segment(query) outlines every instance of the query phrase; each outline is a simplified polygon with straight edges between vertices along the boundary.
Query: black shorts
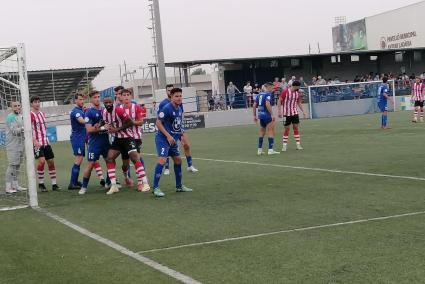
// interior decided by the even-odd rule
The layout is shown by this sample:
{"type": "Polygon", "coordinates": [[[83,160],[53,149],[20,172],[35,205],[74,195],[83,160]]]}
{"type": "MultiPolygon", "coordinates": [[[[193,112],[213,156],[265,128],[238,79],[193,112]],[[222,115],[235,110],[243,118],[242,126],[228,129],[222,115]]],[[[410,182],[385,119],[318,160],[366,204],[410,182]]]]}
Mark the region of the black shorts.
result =
{"type": "Polygon", "coordinates": [[[138,153],[140,154],[141,151],[142,141],[141,139],[135,139],[136,148],[138,153]]]}
{"type": "Polygon", "coordinates": [[[54,154],[52,149],[50,145],[44,145],[46,146],[42,146],[38,149],[34,148],[34,153],[35,159],[38,159],[43,157],[47,160],[55,159],[54,158],[54,154]]]}
{"type": "Polygon", "coordinates": [[[137,151],[136,144],[135,140],[132,138],[117,138],[115,137],[110,149],[115,150],[120,152],[123,160],[128,160],[129,158],[129,153],[136,151],[137,151]]]}
{"type": "Polygon", "coordinates": [[[423,108],[424,106],[424,101],[415,101],[414,107],[415,105],[415,107],[419,107],[423,108]]]}
{"type": "Polygon", "coordinates": [[[285,116],[284,125],[284,126],[288,126],[292,124],[299,124],[300,122],[299,115],[295,115],[293,116],[285,116]]]}

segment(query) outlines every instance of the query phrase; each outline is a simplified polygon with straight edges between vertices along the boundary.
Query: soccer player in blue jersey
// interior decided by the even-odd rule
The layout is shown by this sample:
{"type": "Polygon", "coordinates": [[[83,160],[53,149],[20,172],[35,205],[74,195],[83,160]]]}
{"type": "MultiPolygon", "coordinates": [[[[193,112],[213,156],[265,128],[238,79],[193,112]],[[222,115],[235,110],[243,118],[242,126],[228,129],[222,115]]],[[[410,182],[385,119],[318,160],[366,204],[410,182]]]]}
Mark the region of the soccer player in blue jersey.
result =
{"type": "Polygon", "coordinates": [[[273,95],[274,87],[272,83],[266,83],[264,86],[265,90],[259,94],[256,98],[253,108],[253,112],[255,124],[259,119],[261,128],[260,129],[258,143],[258,148],[257,155],[263,155],[263,145],[264,137],[267,133],[268,137],[269,146],[268,155],[273,155],[280,154],[279,152],[275,152],[273,148],[274,144],[274,136],[275,132],[274,130],[275,122],[275,118],[273,114],[272,104],[274,99],[273,95]],[[257,107],[258,109],[258,119],[257,116],[257,107]]]}
{"type": "Polygon", "coordinates": [[[182,162],[179,151],[178,142],[181,138],[183,133],[183,128],[182,124],[183,120],[182,95],[182,90],[179,88],[173,88],[170,92],[171,98],[171,102],[164,107],[159,111],[156,124],[158,128],[155,139],[156,146],[158,157],[158,162],[155,169],[154,184],[153,194],[157,197],[162,197],[166,195],[159,189],[159,182],[165,164],[168,157],[172,158],[174,162],[174,169],[176,181],[176,192],[190,192],[193,190],[182,185],[182,162]]]}
{"type": "Polygon", "coordinates": [[[105,124],[102,118],[103,107],[101,106],[100,93],[97,91],[92,91],[89,96],[92,107],[86,112],[85,117],[85,123],[86,130],[89,135],[88,148],[88,165],[84,171],[83,178],[83,183],[81,188],[79,192],[82,195],[86,193],[91,173],[94,167],[96,161],[98,161],[101,156],[106,160],[110,146],[109,137],[107,130],[104,125],[105,124]]]}
{"type": "Polygon", "coordinates": [[[80,171],[80,167],[82,162],[85,155],[85,142],[86,134],[85,121],[85,117],[83,109],[84,103],[84,96],[81,94],[76,94],[74,98],[75,106],[70,114],[71,126],[72,129],[70,139],[73,151],[75,158],[74,164],[71,170],[71,177],[69,185],[67,190],[77,190],[81,189],[81,185],[78,180],[80,171]]]}
{"type": "Polygon", "coordinates": [[[387,82],[388,82],[388,78],[384,76],[383,81],[379,87],[378,90],[378,98],[377,96],[378,102],[378,107],[381,112],[382,112],[381,123],[381,129],[390,129],[388,126],[388,102],[389,100],[392,104],[394,102],[393,101],[390,95],[389,86],[387,82]]]}
{"type": "MultiPolygon", "coordinates": [[[[198,172],[198,168],[197,170],[193,165],[193,163],[190,145],[188,134],[183,130],[183,134],[181,138],[181,143],[185,153],[187,164],[187,171],[193,173],[198,172]]],[[[166,87],[167,98],[162,101],[159,105],[158,109],[158,113],[167,105],[171,102],[171,91],[174,87],[174,85],[169,83],[166,87]]],[[[170,174],[169,169],[169,159],[168,157],[165,165],[164,174],[164,175],[168,175],[170,174]]],[[[183,103],[181,106],[184,113],[183,103]]]]}

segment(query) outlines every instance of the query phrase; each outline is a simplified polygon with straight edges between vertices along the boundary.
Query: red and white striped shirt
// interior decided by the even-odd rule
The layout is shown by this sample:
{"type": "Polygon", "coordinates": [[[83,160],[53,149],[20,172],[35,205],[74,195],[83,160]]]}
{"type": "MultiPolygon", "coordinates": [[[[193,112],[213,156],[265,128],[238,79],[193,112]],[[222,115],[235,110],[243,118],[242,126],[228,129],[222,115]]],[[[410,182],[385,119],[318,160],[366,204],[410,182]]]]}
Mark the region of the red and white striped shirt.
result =
{"type": "MultiPolygon", "coordinates": [[[[130,116],[127,114],[121,106],[117,107],[118,106],[114,106],[112,113],[109,113],[105,108],[102,113],[103,120],[104,120],[106,124],[109,124],[116,128],[122,127],[125,121],[131,120],[130,116]]],[[[117,132],[112,135],[116,137],[117,138],[132,138],[133,136],[132,130],[131,127],[130,127],[117,132]]]]}
{"type": "Polygon", "coordinates": [[[47,131],[45,119],[45,114],[42,112],[35,112],[31,111],[31,115],[32,135],[33,139],[40,143],[43,146],[49,145],[49,141],[47,135],[47,131]]]}
{"type": "Polygon", "coordinates": [[[283,115],[286,116],[293,116],[298,115],[298,108],[297,104],[301,101],[301,95],[299,91],[297,91],[293,92],[289,87],[282,92],[280,96],[282,101],[283,107],[283,115]]]}
{"type": "Polygon", "coordinates": [[[423,93],[425,88],[425,84],[421,83],[414,83],[412,88],[413,90],[413,94],[415,102],[416,101],[424,101],[424,97],[423,93]]]}
{"type": "MultiPolygon", "coordinates": [[[[131,119],[135,121],[139,121],[145,118],[145,114],[143,112],[143,108],[139,105],[135,103],[132,103],[130,107],[123,105],[122,106],[124,109],[126,113],[131,119]]],[[[132,126],[131,130],[133,134],[133,138],[137,140],[141,140],[142,138],[142,127],[140,126],[132,126]]]]}

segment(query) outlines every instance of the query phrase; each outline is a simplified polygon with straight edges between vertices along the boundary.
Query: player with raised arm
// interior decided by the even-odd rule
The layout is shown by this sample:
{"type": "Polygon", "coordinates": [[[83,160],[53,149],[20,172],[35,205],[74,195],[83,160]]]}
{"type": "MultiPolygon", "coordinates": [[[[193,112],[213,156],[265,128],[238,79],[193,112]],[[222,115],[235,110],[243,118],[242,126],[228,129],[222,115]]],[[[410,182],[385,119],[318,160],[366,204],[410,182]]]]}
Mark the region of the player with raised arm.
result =
{"type": "Polygon", "coordinates": [[[37,96],[33,96],[30,100],[32,112],[31,113],[32,134],[33,142],[35,159],[37,160],[37,172],[38,178],[39,188],[41,192],[46,192],[48,191],[44,183],[44,169],[47,160],[47,163],[53,191],[57,191],[61,189],[57,184],[56,171],[54,160],[54,154],[47,136],[47,131],[46,124],[45,115],[40,109],[40,98],[37,96]]]}
{"type": "Polygon", "coordinates": [[[379,86],[378,91],[378,107],[381,112],[382,112],[381,123],[381,129],[390,129],[388,126],[388,102],[389,100],[392,104],[394,102],[393,101],[390,95],[388,82],[388,77],[384,77],[383,79],[383,83],[379,86]]]}
{"type": "Polygon", "coordinates": [[[425,85],[419,77],[416,77],[414,84],[412,86],[412,94],[411,99],[414,103],[414,114],[412,122],[416,123],[417,121],[418,123],[418,114],[420,111],[420,122],[424,122],[424,99],[425,85]]]}
{"type": "Polygon", "coordinates": [[[146,191],[149,186],[147,183],[143,183],[145,176],[144,167],[140,161],[140,157],[137,151],[131,128],[133,126],[133,122],[129,116],[126,113],[123,108],[115,106],[112,97],[105,97],[103,101],[105,109],[103,110],[102,117],[106,124],[105,126],[109,133],[114,136],[114,140],[108,152],[107,162],[108,174],[111,181],[111,185],[110,190],[106,193],[109,195],[119,192],[116,181],[116,176],[115,169],[116,165],[115,160],[119,155],[128,154],[129,158],[134,164],[138,179],[138,191],[146,191]]]}
{"type": "Polygon", "coordinates": [[[275,132],[274,128],[275,124],[275,118],[273,114],[272,103],[273,105],[273,95],[274,87],[272,83],[267,83],[263,85],[265,90],[258,95],[254,103],[253,110],[254,120],[256,124],[260,120],[260,127],[258,143],[258,148],[257,155],[263,155],[263,145],[264,137],[267,133],[268,137],[269,146],[268,155],[275,155],[281,153],[274,151],[273,147],[274,145],[274,138],[275,132]],[[257,116],[257,108],[258,110],[258,119],[257,116]]]}
{"type": "MultiPolygon", "coordinates": [[[[190,143],[188,135],[183,128],[183,134],[181,138],[181,143],[185,153],[187,164],[187,171],[190,172],[195,173],[200,171],[193,166],[193,161],[191,151],[190,143]]],[[[174,87],[174,85],[169,83],[166,87],[167,98],[164,99],[159,105],[158,109],[158,113],[167,105],[171,102],[171,91],[174,87]]],[[[169,169],[169,159],[168,157],[164,168],[164,175],[168,175],[170,174],[169,169]]],[[[184,112],[183,104],[181,106],[184,112]]]]}
{"type": "Polygon", "coordinates": [[[12,101],[11,104],[12,112],[7,115],[6,120],[6,151],[8,162],[8,166],[6,172],[6,193],[11,194],[27,190],[26,188],[19,186],[18,181],[18,175],[23,158],[24,152],[24,133],[23,120],[21,112],[21,105],[19,101],[12,101]]]}
{"type": "Polygon", "coordinates": [[[170,92],[171,98],[171,102],[164,107],[159,111],[156,123],[158,130],[155,137],[155,140],[158,157],[158,162],[155,169],[154,184],[153,194],[157,197],[162,197],[166,195],[160,190],[159,185],[160,178],[167,159],[169,156],[174,160],[174,170],[176,182],[176,192],[191,192],[193,189],[188,188],[182,184],[182,161],[179,150],[178,143],[182,136],[183,132],[182,124],[183,118],[183,108],[181,107],[182,101],[182,90],[179,88],[173,88],[170,92]]]}
{"type": "Polygon", "coordinates": [[[101,155],[106,160],[110,146],[109,138],[105,124],[102,118],[103,111],[103,107],[101,106],[100,93],[97,91],[93,91],[89,94],[91,105],[91,107],[86,111],[85,116],[85,125],[86,131],[88,135],[88,153],[87,157],[88,163],[84,171],[83,176],[83,182],[79,194],[81,195],[86,194],[92,170],[100,166],[98,161],[101,155]]]}
{"type": "Polygon", "coordinates": [[[303,150],[300,139],[299,126],[300,120],[298,111],[298,107],[303,113],[303,117],[306,118],[302,103],[302,95],[300,91],[299,91],[301,84],[299,81],[293,81],[290,87],[284,90],[281,94],[278,101],[278,114],[279,118],[284,117],[284,122],[283,145],[282,152],[286,152],[290,130],[290,125],[293,125],[294,138],[295,138],[297,150],[303,150]],[[282,105],[283,107],[283,113],[282,110],[282,105]]]}
{"type": "Polygon", "coordinates": [[[67,190],[77,190],[81,189],[81,185],[78,180],[80,171],[81,164],[85,155],[85,139],[87,135],[85,125],[85,116],[83,108],[84,104],[84,96],[81,94],[75,94],[74,99],[75,106],[70,114],[71,128],[71,132],[70,141],[72,146],[73,152],[75,159],[74,164],[71,170],[71,176],[69,185],[67,190]]]}

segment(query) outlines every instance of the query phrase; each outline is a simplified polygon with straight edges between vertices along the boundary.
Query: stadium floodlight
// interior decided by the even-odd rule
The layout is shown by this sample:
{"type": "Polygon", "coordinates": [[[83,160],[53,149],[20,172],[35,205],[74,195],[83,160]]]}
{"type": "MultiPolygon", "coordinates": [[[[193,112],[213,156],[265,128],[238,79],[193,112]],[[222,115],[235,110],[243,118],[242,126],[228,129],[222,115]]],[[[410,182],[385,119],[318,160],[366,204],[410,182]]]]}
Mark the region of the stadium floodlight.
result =
{"type": "Polygon", "coordinates": [[[19,44],[15,47],[0,48],[0,114],[1,118],[0,129],[0,155],[2,162],[0,165],[0,195],[0,211],[11,210],[28,207],[38,207],[35,173],[30,112],[30,103],[25,48],[24,44],[19,44]],[[8,138],[6,130],[7,126],[6,118],[10,112],[10,107],[12,102],[19,102],[22,107],[22,120],[23,128],[22,133],[16,135],[20,140],[17,144],[24,146],[23,158],[22,165],[14,175],[15,179],[13,180],[16,186],[19,184],[18,192],[14,193],[6,193],[6,178],[5,174],[9,166],[8,157],[11,152],[11,143],[6,144],[8,138]]]}

